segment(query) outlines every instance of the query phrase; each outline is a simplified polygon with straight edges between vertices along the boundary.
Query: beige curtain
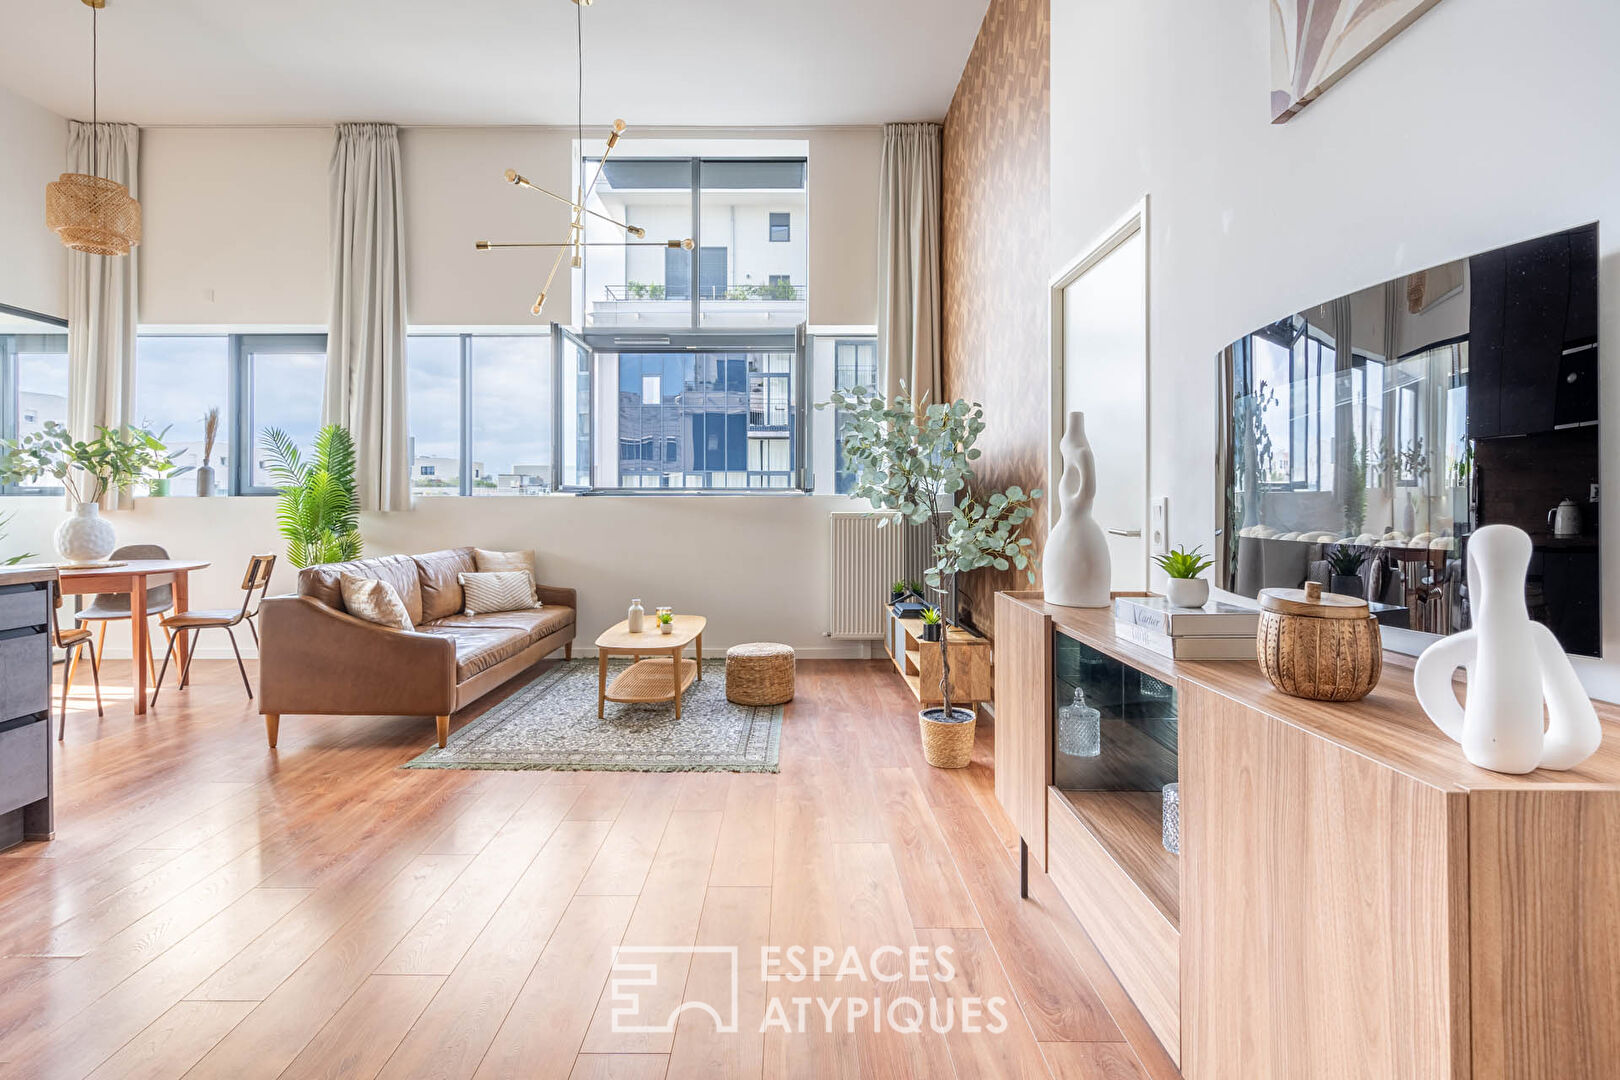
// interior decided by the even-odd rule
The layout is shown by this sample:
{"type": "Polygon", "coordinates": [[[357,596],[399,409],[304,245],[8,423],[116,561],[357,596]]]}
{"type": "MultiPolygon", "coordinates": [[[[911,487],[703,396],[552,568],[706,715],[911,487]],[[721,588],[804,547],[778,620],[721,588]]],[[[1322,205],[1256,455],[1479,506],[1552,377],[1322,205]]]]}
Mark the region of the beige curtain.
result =
{"type": "MultiPolygon", "coordinates": [[[[135,340],[137,323],[138,259],[138,245],[126,256],[99,256],[68,250],[67,275],[69,381],[68,428],[76,439],[94,438],[98,426],[117,428],[133,421],[135,340]]],[[[67,171],[99,175],[125,185],[137,199],[139,128],[129,124],[102,123],[96,126],[75,121],[69,124],[67,171]]],[[[108,493],[102,497],[103,509],[133,506],[129,493],[108,493]]]]}
{"type": "Polygon", "coordinates": [[[406,288],[403,192],[397,129],[391,124],[338,124],[330,172],[330,200],[333,296],[329,323],[327,372],[322,421],[347,426],[356,443],[359,503],[362,510],[405,510],[410,508],[409,451],[406,387],[406,288]]]}
{"type": "Polygon", "coordinates": [[[942,391],[940,298],[941,168],[940,125],[930,123],[886,124],[880,174],[880,258],[878,335],[879,356],[889,397],[899,394],[902,381],[908,385],[915,400],[938,401],[942,391]]]}

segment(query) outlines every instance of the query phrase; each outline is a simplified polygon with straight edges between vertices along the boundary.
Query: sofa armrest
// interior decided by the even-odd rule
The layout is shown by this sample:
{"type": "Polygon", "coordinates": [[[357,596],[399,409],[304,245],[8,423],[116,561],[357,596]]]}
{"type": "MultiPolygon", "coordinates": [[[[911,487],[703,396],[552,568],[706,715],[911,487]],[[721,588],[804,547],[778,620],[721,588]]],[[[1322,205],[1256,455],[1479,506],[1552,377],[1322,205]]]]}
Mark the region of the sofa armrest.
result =
{"type": "Polygon", "coordinates": [[[539,600],[543,605],[552,606],[564,606],[578,611],[576,589],[566,587],[536,584],[536,592],[539,600]]]}
{"type": "Polygon", "coordinates": [[[454,710],[456,687],[455,645],[449,638],[387,628],[339,611],[307,596],[267,597],[260,611],[260,712],[277,714],[448,715],[454,710]]]}

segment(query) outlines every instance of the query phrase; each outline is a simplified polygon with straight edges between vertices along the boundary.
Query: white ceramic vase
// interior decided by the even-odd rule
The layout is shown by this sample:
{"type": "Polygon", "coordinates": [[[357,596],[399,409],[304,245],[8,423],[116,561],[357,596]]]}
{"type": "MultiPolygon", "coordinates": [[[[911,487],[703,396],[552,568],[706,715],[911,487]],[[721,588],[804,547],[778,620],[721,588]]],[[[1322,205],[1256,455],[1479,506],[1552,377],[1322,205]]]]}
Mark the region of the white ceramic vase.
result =
{"type": "Polygon", "coordinates": [[[1084,412],[1070,412],[1060,446],[1065,467],[1057,489],[1058,520],[1051,530],[1042,556],[1045,601],[1060,606],[1097,608],[1110,606],[1111,564],[1105,533],[1092,516],[1096,489],[1094,457],[1086,436],[1084,412]]]}
{"type": "Polygon", "coordinates": [[[98,506],[94,501],[76,506],[72,515],[61,522],[55,533],[55,546],[67,564],[79,564],[105,561],[116,548],[116,537],[112,525],[100,515],[98,506]]]}
{"type": "Polygon", "coordinates": [[[1203,608],[1208,601],[1210,588],[1208,580],[1203,578],[1168,578],[1166,584],[1166,594],[1171,604],[1176,607],[1185,608],[1203,608]]]}
{"type": "Polygon", "coordinates": [[[1466,760],[1488,770],[1519,775],[1541,768],[1563,770],[1573,768],[1597,750],[1602,738],[1601,725],[1569,659],[1548,627],[1529,618],[1524,596],[1525,574],[1533,551],[1529,535],[1514,526],[1488,525],[1474,532],[1468,542],[1468,588],[1472,611],[1472,627],[1434,643],[1419,657],[1413,675],[1419,702],[1437,726],[1462,745],[1466,760]],[[1452,684],[1457,668],[1467,668],[1466,706],[1459,704],[1452,684]]]}

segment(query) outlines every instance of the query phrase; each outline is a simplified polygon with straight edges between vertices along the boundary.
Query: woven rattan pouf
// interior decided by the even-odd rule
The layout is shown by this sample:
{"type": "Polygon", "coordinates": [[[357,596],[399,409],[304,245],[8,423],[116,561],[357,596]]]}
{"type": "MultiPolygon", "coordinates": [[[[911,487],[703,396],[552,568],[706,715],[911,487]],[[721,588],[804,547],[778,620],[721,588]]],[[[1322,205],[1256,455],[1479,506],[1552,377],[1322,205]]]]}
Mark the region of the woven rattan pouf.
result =
{"type": "Polygon", "coordinates": [[[728,700],[738,705],[765,706],[784,704],[792,700],[794,693],[795,654],[790,646],[774,643],[748,643],[731,647],[726,654],[726,691],[728,700]]]}

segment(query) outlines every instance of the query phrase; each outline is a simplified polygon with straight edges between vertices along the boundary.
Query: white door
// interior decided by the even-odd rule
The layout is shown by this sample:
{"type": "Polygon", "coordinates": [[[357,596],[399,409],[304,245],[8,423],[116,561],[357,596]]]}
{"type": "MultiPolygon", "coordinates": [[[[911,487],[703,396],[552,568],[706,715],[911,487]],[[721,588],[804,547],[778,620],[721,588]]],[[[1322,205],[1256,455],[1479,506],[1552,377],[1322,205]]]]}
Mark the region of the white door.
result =
{"type": "Polygon", "coordinates": [[[1054,419],[1054,447],[1068,412],[1083,411],[1095,462],[1097,486],[1094,515],[1109,540],[1113,591],[1143,591],[1148,586],[1148,344],[1146,216],[1145,205],[1054,282],[1054,351],[1060,355],[1060,386],[1054,385],[1054,401],[1062,404],[1054,419]]]}

